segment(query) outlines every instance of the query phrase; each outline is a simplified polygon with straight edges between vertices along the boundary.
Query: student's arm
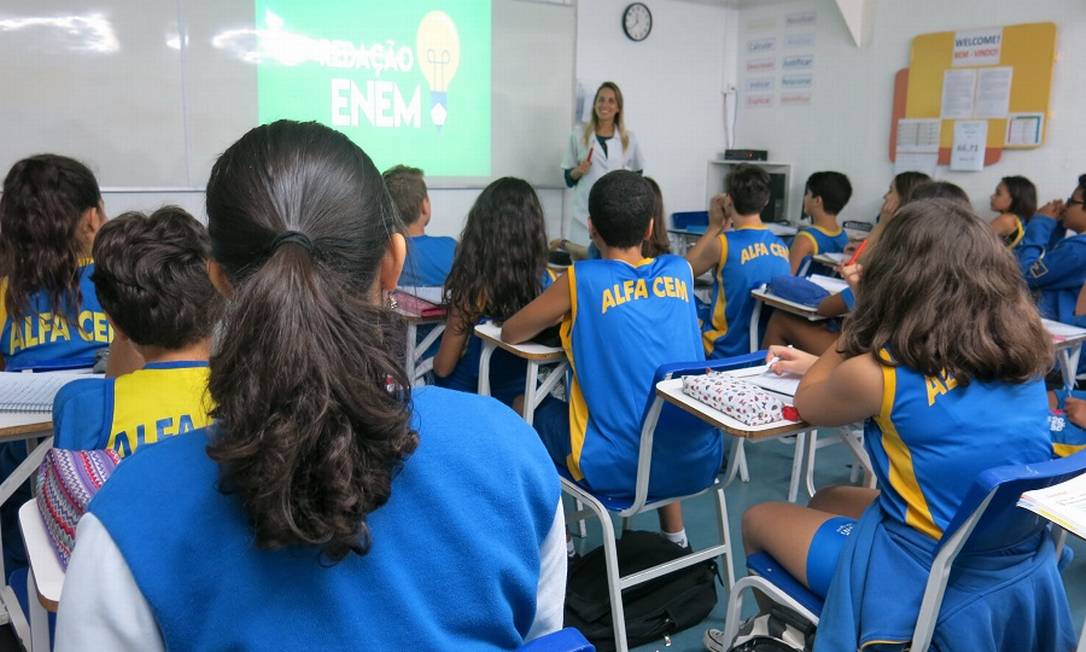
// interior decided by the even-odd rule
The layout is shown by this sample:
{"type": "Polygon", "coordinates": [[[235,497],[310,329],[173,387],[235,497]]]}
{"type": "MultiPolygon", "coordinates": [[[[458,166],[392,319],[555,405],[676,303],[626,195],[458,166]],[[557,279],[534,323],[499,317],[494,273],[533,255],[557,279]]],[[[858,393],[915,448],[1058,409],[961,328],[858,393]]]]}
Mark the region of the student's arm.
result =
{"type": "Polygon", "coordinates": [[[1086,315],[1086,284],[1084,284],[1078,295],[1074,312],[1075,316],[1086,315]]]}
{"type": "Polygon", "coordinates": [[[1028,280],[1029,274],[1029,268],[1040,258],[1044,255],[1046,249],[1060,231],[1066,231],[1059,222],[1059,217],[1063,211],[1062,203],[1058,200],[1046,203],[1026,225],[1022,240],[1014,251],[1023,274],[1028,280]]]}
{"type": "Polygon", "coordinates": [[[1086,275],[1086,245],[1079,243],[1066,245],[1051,249],[1023,269],[1025,279],[1030,289],[1050,289],[1079,287],[1086,275]]]}
{"type": "Polygon", "coordinates": [[[1002,213],[990,222],[990,227],[996,235],[1002,237],[1015,231],[1016,227],[1016,215],[1012,213],[1002,213]]]}
{"type": "Polygon", "coordinates": [[[433,360],[433,370],[436,375],[443,378],[452,373],[463,354],[471,333],[471,325],[464,327],[461,312],[454,308],[450,308],[447,315],[446,326],[441,338],[439,348],[433,360]]]}
{"type": "Polygon", "coordinates": [[[540,548],[540,569],[537,593],[535,618],[530,630],[525,638],[526,641],[560,630],[563,626],[563,611],[565,598],[567,569],[568,563],[566,552],[564,511],[559,498],[554,519],[547,535],[540,548]]]}
{"type": "Polygon", "coordinates": [[[718,264],[722,253],[721,249],[720,236],[723,231],[725,219],[724,206],[724,195],[720,194],[712,198],[708,211],[709,217],[709,223],[706,231],[686,254],[686,260],[690,263],[695,279],[718,264]]]}
{"type": "Polygon", "coordinates": [[[63,592],[57,617],[55,652],[92,650],[137,650],[155,652],[166,649],[152,611],[137,585],[131,571],[109,533],[93,513],[87,513],[80,519],[77,529],[77,542],[66,572],[63,592]]]}
{"type": "Polygon", "coordinates": [[[861,355],[846,359],[839,353],[835,342],[818,360],[803,377],[794,398],[795,406],[804,420],[813,425],[826,426],[846,425],[878,414],[881,407],[883,388],[882,368],[872,355],[861,355]]]}
{"type": "Polygon", "coordinates": [[[791,274],[795,275],[803,261],[806,257],[815,255],[817,247],[812,237],[809,233],[801,231],[795,237],[790,248],[789,259],[791,270],[791,274]]]}
{"type": "Polygon", "coordinates": [[[569,273],[562,275],[548,288],[534,300],[511,317],[503,324],[501,335],[502,340],[508,343],[517,344],[527,341],[548,327],[558,324],[571,309],[569,273]]]}
{"type": "Polygon", "coordinates": [[[849,309],[843,296],[843,293],[838,293],[829,296],[823,299],[816,308],[816,312],[821,316],[828,317],[837,317],[848,313],[849,309]]]}

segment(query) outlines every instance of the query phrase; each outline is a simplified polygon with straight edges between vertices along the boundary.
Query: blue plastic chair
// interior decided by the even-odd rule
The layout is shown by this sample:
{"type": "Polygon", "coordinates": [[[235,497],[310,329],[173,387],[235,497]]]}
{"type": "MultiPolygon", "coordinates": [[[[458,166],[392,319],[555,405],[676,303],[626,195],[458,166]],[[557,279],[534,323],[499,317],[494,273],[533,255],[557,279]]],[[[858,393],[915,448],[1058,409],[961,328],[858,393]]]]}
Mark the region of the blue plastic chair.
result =
{"type": "Polygon", "coordinates": [[[694,232],[704,232],[708,225],[708,211],[687,211],[685,212],[676,212],[671,214],[672,224],[672,228],[676,230],[684,230],[694,232]]]}
{"type": "Polygon", "coordinates": [[[595,648],[576,628],[568,627],[530,641],[518,648],[518,652],[595,652],[595,648]]]}
{"type": "MultiPolygon", "coordinates": [[[[939,543],[931,568],[913,634],[911,650],[929,650],[954,561],[963,549],[998,549],[1025,539],[1048,525],[1046,520],[1030,511],[1016,507],[1022,492],[1043,488],[1066,481],[1086,472],[1086,452],[1069,457],[1033,464],[996,467],[978,475],[939,543]]],[[[743,590],[750,588],[758,590],[771,599],[793,610],[817,625],[824,602],[789,574],[767,554],[761,553],[748,557],[747,566],[751,574],[735,583],[727,604],[724,640],[731,643],[739,629],[743,590]]]]}
{"type": "Polygon", "coordinates": [[[622,590],[719,556],[723,557],[728,589],[735,582],[729,525],[722,483],[718,477],[709,485],[695,492],[679,496],[649,496],[649,485],[654,434],[659,426],[663,432],[674,433],[708,428],[704,422],[672,405],[656,395],[656,383],[679,376],[704,374],[708,370],[720,371],[744,368],[759,364],[764,360],[764,353],[755,353],[719,360],[665,364],[656,369],[643,413],[636,479],[632,495],[621,496],[599,495],[572,478],[566,469],[559,468],[563,492],[578,501],[578,511],[567,516],[567,522],[581,522],[592,516],[599,519],[603,533],[603,546],[617,652],[628,651],[622,600],[622,590]],[[655,510],[672,503],[706,493],[713,491],[717,504],[717,516],[720,542],[713,546],[623,577],[619,573],[615,531],[608,513],[615,512],[623,519],[624,528],[630,518],[641,513],[655,510]]]}

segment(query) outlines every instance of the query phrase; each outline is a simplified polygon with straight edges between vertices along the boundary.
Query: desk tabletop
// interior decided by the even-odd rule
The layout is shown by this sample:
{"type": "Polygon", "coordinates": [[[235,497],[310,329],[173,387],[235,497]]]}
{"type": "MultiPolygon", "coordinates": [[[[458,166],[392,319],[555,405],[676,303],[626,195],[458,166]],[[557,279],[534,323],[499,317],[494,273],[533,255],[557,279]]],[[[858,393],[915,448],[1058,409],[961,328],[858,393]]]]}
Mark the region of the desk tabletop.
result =
{"type": "MultiPolygon", "coordinates": [[[[669,228],[667,232],[682,236],[695,237],[699,237],[705,233],[707,229],[707,224],[694,224],[684,228],[669,228]]],[[[769,222],[764,224],[773,234],[779,237],[786,237],[793,236],[797,233],[798,229],[793,225],[774,222],[769,222]]]]}
{"type": "MultiPolygon", "coordinates": [[[[656,394],[666,401],[733,436],[750,439],[764,439],[800,433],[812,429],[809,425],[802,421],[781,420],[760,426],[749,426],[684,393],[682,387],[682,378],[674,378],[656,383],[656,394]]],[[[791,404],[791,398],[777,394],[786,404],[791,404]]]]}
{"type": "Polygon", "coordinates": [[[755,300],[760,301],[771,307],[780,309],[784,311],[804,318],[810,321],[823,321],[829,318],[818,314],[816,310],[810,306],[787,300],[774,295],[763,289],[756,289],[751,291],[751,295],[755,300]]]}
{"type": "Polygon", "coordinates": [[[1043,324],[1047,332],[1052,336],[1054,345],[1057,350],[1076,347],[1086,341],[1086,330],[1078,327],[1047,319],[1042,319],[1043,324]]]}
{"type": "Polygon", "coordinates": [[[813,256],[813,261],[832,268],[847,262],[850,256],[843,253],[824,253],[813,256]]]}
{"type": "Polygon", "coordinates": [[[25,439],[28,435],[40,434],[45,435],[51,434],[52,429],[51,414],[47,412],[0,412],[0,442],[7,440],[25,439]]]}
{"type": "Polygon", "coordinates": [[[558,347],[551,347],[532,342],[517,344],[510,344],[501,340],[501,328],[492,321],[487,321],[474,327],[474,333],[485,342],[490,343],[523,359],[544,362],[557,362],[565,359],[564,350],[558,347]]]}
{"type": "Polygon", "coordinates": [[[36,501],[32,499],[22,505],[19,510],[19,521],[31,569],[33,571],[38,592],[38,599],[46,610],[56,612],[61,595],[65,573],[52,546],[36,501]]]}

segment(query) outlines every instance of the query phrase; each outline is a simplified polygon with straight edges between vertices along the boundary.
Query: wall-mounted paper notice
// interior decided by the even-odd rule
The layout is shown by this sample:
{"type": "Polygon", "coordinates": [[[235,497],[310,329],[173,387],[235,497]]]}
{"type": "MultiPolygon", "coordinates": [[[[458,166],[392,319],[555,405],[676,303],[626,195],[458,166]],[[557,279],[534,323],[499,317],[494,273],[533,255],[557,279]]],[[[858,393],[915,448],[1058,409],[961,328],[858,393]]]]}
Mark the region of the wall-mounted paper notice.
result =
{"type": "Polygon", "coordinates": [[[896,153],[938,153],[940,135],[941,119],[900,119],[898,123],[896,153]]]}
{"type": "Polygon", "coordinates": [[[1044,122],[1044,113],[1038,112],[1034,113],[1009,113],[1005,137],[1005,145],[1009,147],[1015,146],[1022,147],[1038,146],[1041,144],[1044,122]]]}
{"type": "Polygon", "coordinates": [[[992,68],[982,68],[977,71],[977,78],[974,111],[974,118],[1003,118],[1007,117],[1011,91],[1013,67],[994,67],[992,68]]]}
{"type": "Polygon", "coordinates": [[[979,171],[983,169],[987,136],[988,121],[983,120],[975,121],[957,121],[954,125],[954,136],[951,154],[950,169],[961,171],[979,171]]]}
{"type": "Polygon", "coordinates": [[[934,177],[938,158],[938,152],[926,153],[919,152],[915,153],[902,152],[898,151],[894,163],[894,175],[904,172],[922,172],[926,174],[930,177],[934,177]]]}
{"type": "Polygon", "coordinates": [[[974,107],[974,93],[977,75],[975,69],[949,69],[944,72],[941,103],[941,117],[945,119],[967,119],[973,117],[974,107]]]}

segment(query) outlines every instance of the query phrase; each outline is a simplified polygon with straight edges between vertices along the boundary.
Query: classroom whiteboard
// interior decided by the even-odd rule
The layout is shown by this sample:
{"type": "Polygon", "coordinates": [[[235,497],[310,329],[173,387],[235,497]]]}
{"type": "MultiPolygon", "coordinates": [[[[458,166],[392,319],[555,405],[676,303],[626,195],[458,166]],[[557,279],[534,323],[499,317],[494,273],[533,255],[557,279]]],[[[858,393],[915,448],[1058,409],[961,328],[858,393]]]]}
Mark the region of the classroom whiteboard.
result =
{"type": "MultiPolygon", "coordinates": [[[[238,0],[5,0],[0,8],[0,166],[4,173],[16,160],[38,152],[61,153],[82,160],[94,170],[103,188],[203,189],[215,157],[257,122],[257,78],[255,65],[245,59],[245,45],[254,28],[254,1],[238,0]]],[[[523,177],[538,186],[562,186],[560,164],[572,120],[576,18],[574,6],[515,0],[492,0],[492,177],[509,175],[523,177]]],[[[481,187],[490,179],[445,177],[429,180],[433,187],[481,187]]]]}

